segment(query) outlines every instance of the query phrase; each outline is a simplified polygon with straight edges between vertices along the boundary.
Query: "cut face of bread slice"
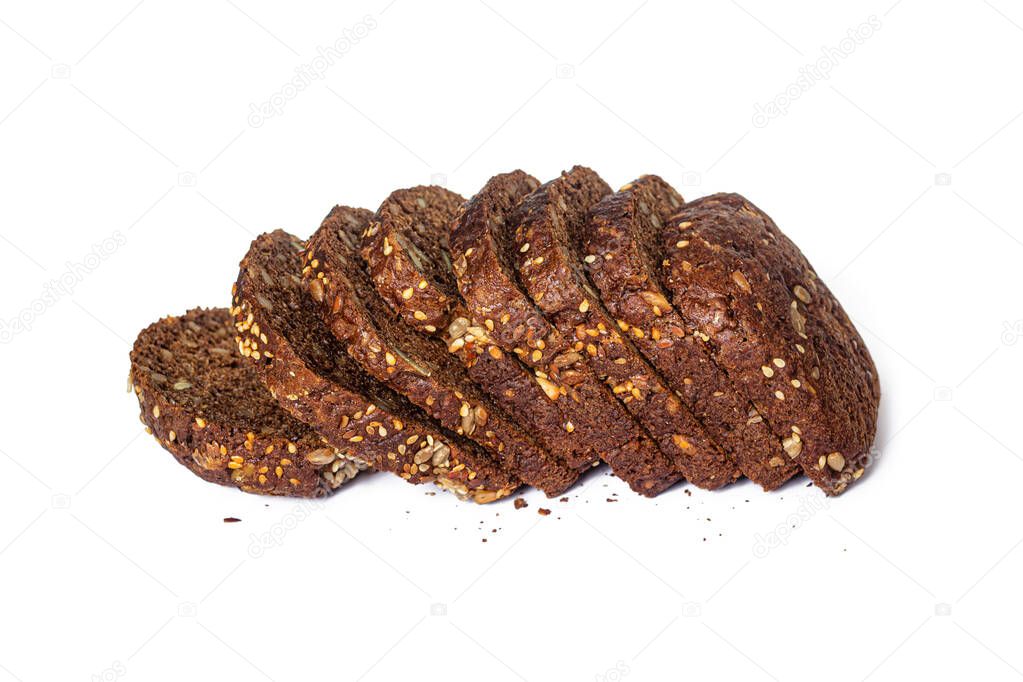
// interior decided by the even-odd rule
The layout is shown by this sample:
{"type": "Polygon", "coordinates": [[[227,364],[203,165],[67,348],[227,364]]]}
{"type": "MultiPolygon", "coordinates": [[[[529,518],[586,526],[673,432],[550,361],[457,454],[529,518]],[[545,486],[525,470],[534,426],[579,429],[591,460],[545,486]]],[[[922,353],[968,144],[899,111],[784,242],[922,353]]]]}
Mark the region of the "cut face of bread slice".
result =
{"type": "Polygon", "coordinates": [[[576,167],[560,177],[543,185],[524,199],[512,214],[519,278],[526,290],[561,336],[562,346],[549,341],[545,350],[553,356],[550,364],[562,367],[586,363],[597,377],[608,384],[620,402],[651,435],[679,472],[697,486],[713,489],[734,481],[739,475],[737,467],[717,446],[688,408],[631,343],[643,331],[634,326],[627,337],[619,330],[617,322],[606,310],[583,270],[583,256],[578,252],[570,233],[581,231],[590,208],[611,191],[598,175],[587,168],[576,167]]]}
{"type": "Polygon", "coordinates": [[[862,340],[843,310],[795,245],[782,234],[768,216],[739,195],[729,194],[709,196],[686,205],[669,222],[661,237],[674,304],[686,318],[694,320],[715,354],[715,360],[747,393],[792,458],[814,482],[828,494],[838,494],[861,475],[871,459],[869,449],[874,438],[880,393],[876,370],[862,340]]]}
{"type": "Polygon", "coordinates": [[[580,460],[597,455],[610,464],[614,472],[639,493],[653,496],[676,482],[681,476],[593,371],[584,352],[574,351],[574,335],[566,339],[541,310],[536,297],[530,298],[528,285],[516,269],[517,259],[532,257],[527,246],[516,244],[511,215],[517,204],[539,186],[535,179],[518,171],[494,177],[467,205],[463,213],[453,225],[451,244],[454,257],[453,266],[460,292],[474,321],[488,327],[490,342],[528,363],[550,399],[563,406],[566,416],[565,430],[579,446],[580,460]]]}
{"type": "Polygon", "coordinates": [[[653,365],[738,466],[743,474],[767,490],[776,489],[799,471],[746,396],[745,389],[737,387],[715,363],[713,355],[691,322],[683,318],[671,304],[662,282],[660,232],[671,216],[682,208],[683,198],[658,176],[644,176],[605,197],[591,208],[588,220],[569,223],[569,227],[577,229],[575,236],[590,278],[599,291],[602,301],[631,341],[653,365]]]}
{"type": "Polygon", "coordinates": [[[131,352],[130,380],[142,410],[142,420],[163,447],[173,454],[178,461],[205,480],[256,494],[316,497],[326,495],[367,467],[365,463],[324,444],[315,432],[280,408],[258,377],[253,365],[237,354],[231,317],[226,309],[192,309],[182,316],[166,317],[141,331],[131,352]]]}
{"type": "Polygon", "coordinates": [[[571,438],[566,437],[565,424],[571,421],[548,397],[531,372],[512,355],[503,353],[500,347],[489,342],[488,334],[493,325],[487,321],[474,324],[460,297],[451,264],[448,241],[451,223],[457,219],[464,200],[459,196],[438,187],[418,187],[394,192],[381,205],[362,238],[362,255],[371,273],[376,290],[392,310],[421,332],[441,338],[466,368],[469,378],[520,425],[526,425],[539,446],[562,463],[573,462],[577,459],[571,438]],[[420,244],[415,248],[394,245],[420,244]]]}
{"type": "Polygon", "coordinates": [[[510,474],[552,495],[561,493],[576,480],[578,474],[546,453],[533,438],[472,382],[459,359],[450,354],[443,341],[419,333],[391,311],[379,296],[363,267],[354,241],[367,227],[362,213],[344,207],[336,207],[310,240],[304,259],[304,273],[309,285],[310,300],[315,302],[333,334],[346,345],[347,352],[366,372],[408,398],[444,426],[480,444],[510,474]]]}
{"type": "Polygon", "coordinates": [[[464,201],[462,197],[441,187],[427,186],[394,191],[382,204],[361,238],[361,252],[372,280],[380,296],[411,326],[430,335],[446,328],[452,319],[452,309],[458,302],[458,294],[448,254],[448,223],[464,201]]]}
{"type": "Polygon", "coordinates": [[[280,404],[297,418],[314,427],[330,444],[369,462],[377,469],[389,471],[412,483],[434,482],[460,496],[478,502],[490,502],[512,493],[519,481],[501,470],[481,448],[432,423],[422,411],[368,375],[348,357],[345,346],[333,337],[321,318],[319,308],[309,296],[301,277],[304,242],[280,230],[257,237],[243,261],[235,287],[233,312],[241,353],[250,360],[280,404]]]}

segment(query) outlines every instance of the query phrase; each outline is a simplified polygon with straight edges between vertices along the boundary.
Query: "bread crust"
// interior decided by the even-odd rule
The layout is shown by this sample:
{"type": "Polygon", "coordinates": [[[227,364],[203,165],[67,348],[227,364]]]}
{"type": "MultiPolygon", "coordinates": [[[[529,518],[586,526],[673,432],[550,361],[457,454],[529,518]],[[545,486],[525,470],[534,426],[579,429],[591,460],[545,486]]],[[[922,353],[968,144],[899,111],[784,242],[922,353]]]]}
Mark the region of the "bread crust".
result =
{"type": "Polygon", "coordinates": [[[576,238],[585,266],[605,305],[637,349],[649,360],[745,476],[768,490],[776,489],[801,470],[789,458],[743,391],[716,364],[710,350],[670,302],[670,294],[662,283],[660,233],[667,220],[683,206],[683,197],[659,177],[647,175],[631,182],[593,206],[586,222],[580,222],[576,238]]]}
{"type": "Polygon", "coordinates": [[[314,431],[282,410],[258,378],[254,367],[237,354],[232,319],[227,309],[196,309],[179,316],[166,317],[141,331],[131,351],[130,382],[142,409],[141,418],[155,439],[183,465],[204,480],[257,494],[320,498],[332,492],[367,467],[365,463],[324,444],[314,431]]]}

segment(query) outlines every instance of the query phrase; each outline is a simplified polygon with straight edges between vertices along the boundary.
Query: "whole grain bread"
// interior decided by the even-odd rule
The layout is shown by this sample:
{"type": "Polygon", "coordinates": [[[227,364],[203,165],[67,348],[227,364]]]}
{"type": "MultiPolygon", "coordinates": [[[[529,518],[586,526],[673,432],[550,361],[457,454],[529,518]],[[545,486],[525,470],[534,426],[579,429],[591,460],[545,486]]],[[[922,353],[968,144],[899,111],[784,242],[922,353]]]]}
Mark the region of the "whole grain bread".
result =
{"type": "Polygon", "coordinates": [[[261,382],[253,365],[237,354],[231,317],[227,309],[193,309],[180,316],[166,317],[141,331],[130,354],[131,364],[130,381],[142,410],[141,418],[161,446],[171,452],[179,462],[205,480],[256,494],[314,497],[325,496],[366,468],[365,463],[324,444],[317,433],[282,409],[261,382]]]}
{"type": "Polygon", "coordinates": [[[366,372],[408,398],[444,426],[480,444],[509,474],[552,495],[562,494],[576,479],[577,473],[551,456],[471,379],[459,359],[452,355],[440,339],[421,334],[392,312],[378,294],[363,265],[355,244],[368,226],[364,213],[345,207],[335,207],[309,242],[304,259],[304,274],[309,286],[310,295],[333,334],[344,343],[349,354],[366,372]]]}
{"type": "Polygon", "coordinates": [[[861,475],[872,460],[869,450],[875,434],[880,391],[876,370],[865,345],[846,314],[796,246],[783,235],[771,219],[750,202],[737,194],[718,194],[686,204],[667,224],[662,236],[667,279],[675,305],[712,349],[716,361],[751,399],[789,455],[817,485],[829,494],[838,494],[861,475]]]}
{"type": "Polygon", "coordinates": [[[243,260],[235,287],[233,311],[241,354],[250,359],[282,407],[317,430],[333,446],[368,461],[377,469],[389,471],[412,483],[434,482],[459,496],[478,502],[490,502],[510,494],[518,485],[517,479],[503,470],[480,447],[433,423],[429,417],[407,400],[372,377],[348,356],[345,346],[331,334],[321,318],[319,307],[309,296],[301,276],[304,242],[280,230],[257,237],[243,260]]]}
{"type": "Polygon", "coordinates": [[[598,456],[609,464],[614,472],[641,494],[656,495],[677,481],[680,475],[643,429],[597,377],[584,355],[570,356],[564,353],[575,341],[567,338],[545,317],[535,297],[531,299],[515,260],[525,253],[515,241],[512,213],[519,202],[539,187],[539,182],[520,171],[494,176],[468,204],[453,225],[450,239],[459,291],[473,319],[488,329],[488,338],[504,352],[511,352],[533,368],[537,381],[566,414],[564,429],[578,445],[578,463],[585,464],[598,456]]]}
{"type": "Polygon", "coordinates": [[[714,361],[713,355],[691,322],[685,320],[669,301],[670,294],[662,282],[660,233],[668,219],[682,207],[683,197],[658,176],[646,175],[608,195],[591,208],[588,220],[570,223],[589,275],[617,324],[706,427],[709,434],[726,451],[745,476],[768,490],[775,489],[799,472],[745,394],[714,361]]]}

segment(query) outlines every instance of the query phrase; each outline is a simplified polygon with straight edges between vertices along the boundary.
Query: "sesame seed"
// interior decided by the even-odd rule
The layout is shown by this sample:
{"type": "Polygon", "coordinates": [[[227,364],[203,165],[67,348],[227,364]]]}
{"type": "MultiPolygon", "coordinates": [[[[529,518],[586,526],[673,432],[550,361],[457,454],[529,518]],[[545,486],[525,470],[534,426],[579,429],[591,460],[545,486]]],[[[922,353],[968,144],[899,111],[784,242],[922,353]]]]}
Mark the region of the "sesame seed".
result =
{"type": "Polygon", "coordinates": [[[773,363],[776,367],[781,368],[785,367],[785,363],[786,364],[784,360],[780,358],[773,358],[773,363]]]}
{"type": "Polygon", "coordinates": [[[774,394],[777,400],[784,400],[785,396],[783,392],[780,390],[776,390],[774,394]]]}
{"type": "Polygon", "coordinates": [[[427,315],[421,310],[416,310],[413,314],[414,318],[418,320],[423,321],[427,319],[427,315]]]}
{"type": "Polygon", "coordinates": [[[527,242],[521,246],[519,250],[521,253],[525,253],[529,250],[530,246],[531,245],[527,242]]]}
{"type": "Polygon", "coordinates": [[[414,291],[412,287],[408,287],[402,291],[402,299],[406,300],[410,299],[413,295],[414,291]]]}
{"type": "Polygon", "coordinates": [[[582,313],[586,313],[589,309],[590,304],[589,304],[588,300],[584,299],[579,305],[578,310],[582,313]]]}
{"type": "Polygon", "coordinates": [[[761,369],[764,375],[769,378],[773,377],[774,371],[770,366],[764,365],[761,369]]]}

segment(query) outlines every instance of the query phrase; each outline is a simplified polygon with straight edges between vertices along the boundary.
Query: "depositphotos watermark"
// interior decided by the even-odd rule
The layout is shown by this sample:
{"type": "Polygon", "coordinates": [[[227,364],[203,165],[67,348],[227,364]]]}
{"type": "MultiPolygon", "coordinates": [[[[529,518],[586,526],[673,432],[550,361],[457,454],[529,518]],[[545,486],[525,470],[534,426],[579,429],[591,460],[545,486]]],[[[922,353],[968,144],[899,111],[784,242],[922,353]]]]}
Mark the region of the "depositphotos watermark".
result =
{"type": "Polygon", "coordinates": [[[327,71],[345,56],[352,48],[369,35],[371,31],[377,28],[378,24],[374,16],[366,15],[363,20],[343,30],[341,36],[330,45],[317,47],[315,58],[294,68],[295,76],[285,83],[274,93],[263,102],[250,104],[250,110],[247,120],[249,125],[254,128],[259,128],[270,118],[281,115],[286,105],[315,82],[323,79],[327,71]]]}
{"type": "Polygon", "coordinates": [[[829,504],[827,498],[807,495],[800,498],[798,506],[784,520],[776,525],[774,529],[766,533],[757,533],[754,537],[754,543],[752,551],[754,557],[760,559],[765,558],[770,552],[776,548],[787,545],[793,533],[814,517],[820,512],[828,508],[829,504]]]}
{"type": "Polygon", "coordinates": [[[792,103],[814,87],[818,82],[830,79],[832,70],[836,68],[861,45],[882,28],[881,20],[872,14],[868,19],[856,27],[848,29],[846,38],[841,39],[836,45],[821,47],[821,54],[815,61],[800,68],[798,77],[765,104],[757,103],[752,118],[753,125],[758,128],[766,127],[773,119],[786,115],[792,103]]]}
{"type": "Polygon", "coordinates": [[[93,244],[90,251],[79,260],[67,262],[63,273],[57,278],[44,283],[41,294],[27,305],[12,319],[0,319],[0,344],[10,343],[17,335],[30,331],[38,319],[61,300],[72,295],[76,287],[98,268],[118,250],[128,242],[126,236],[118,230],[100,242],[93,244]]]}
{"type": "Polygon", "coordinates": [[[282,546],[288,533],[296,529],[301,523],[309,518],[316,512],[326,508],[322,501],[316,500],[303,500],[286,513],[275,523],[259,534],[251,533],[249,537],[250,543],[247,550],[250,557],[256,559],[262,557],[269,548],[282,546]]]}

